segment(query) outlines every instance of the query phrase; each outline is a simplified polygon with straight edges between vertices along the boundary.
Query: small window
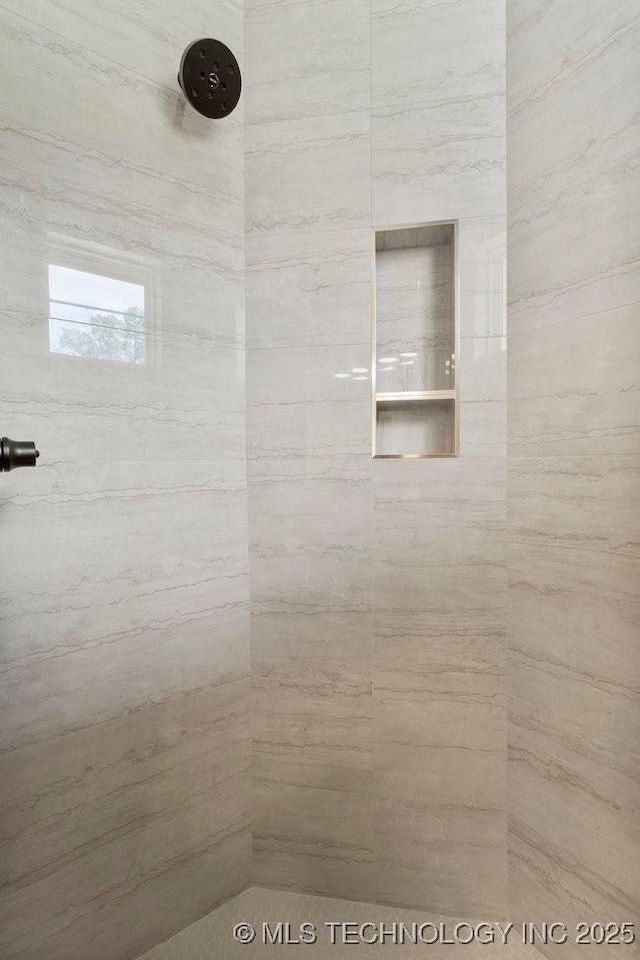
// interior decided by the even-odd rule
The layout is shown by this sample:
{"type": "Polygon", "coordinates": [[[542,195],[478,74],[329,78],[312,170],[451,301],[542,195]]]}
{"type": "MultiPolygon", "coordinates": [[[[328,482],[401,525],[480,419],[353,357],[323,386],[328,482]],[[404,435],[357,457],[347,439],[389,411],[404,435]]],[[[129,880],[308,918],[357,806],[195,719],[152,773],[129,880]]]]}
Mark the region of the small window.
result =
{"type": "Polygon", "coordinates": [[[49,267],[49,348],[51,353],[84,358],[107,360],[144,365],[146,358],[145,285],[51,263],[49,267]]]}

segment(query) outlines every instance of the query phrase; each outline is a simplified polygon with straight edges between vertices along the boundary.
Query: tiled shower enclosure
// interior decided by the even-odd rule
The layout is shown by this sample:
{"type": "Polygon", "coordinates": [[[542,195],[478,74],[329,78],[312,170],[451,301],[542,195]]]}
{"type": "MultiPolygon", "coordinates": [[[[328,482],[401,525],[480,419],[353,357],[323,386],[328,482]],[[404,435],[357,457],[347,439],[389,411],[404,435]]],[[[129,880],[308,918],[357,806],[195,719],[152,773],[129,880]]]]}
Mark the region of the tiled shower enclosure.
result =
{"type": "MultiPolygon", "coordinates": [[[[639,0],[76,0],[0,0],[0,247],[3,435],[35,440],[39,466],[0,478],[2,704],[0,957],[17,960],[170,960],[262,956],[259,945],[234,945],[228,926],[235,919],[427,919],[640,922],[639,452],[640,144],[637,127],[640,35],[639,0]],[[189,106],[175,79],[183,49],[202,36],[217,38],[234,50],[243,76],[243,96],[230,117],[208,121],[189,106]]],[[[585,950],[572,942],[542,950],[572,960],[585,950]]],[[[532,960],[531,947],[511,943],[502,960],[532,960]]],[[[615,955],[638,956],[637,944],[621,945],[615,955]]]]}

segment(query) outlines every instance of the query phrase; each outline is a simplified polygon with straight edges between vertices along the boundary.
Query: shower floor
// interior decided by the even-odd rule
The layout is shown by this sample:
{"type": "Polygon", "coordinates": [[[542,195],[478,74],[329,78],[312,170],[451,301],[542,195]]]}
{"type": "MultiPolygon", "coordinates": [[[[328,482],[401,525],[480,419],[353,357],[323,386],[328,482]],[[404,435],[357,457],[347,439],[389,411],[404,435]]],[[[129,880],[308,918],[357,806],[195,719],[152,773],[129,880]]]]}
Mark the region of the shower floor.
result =
{"type": "MultiPolygon", "coordinates": [[[[494,944],[453,942],[420,943],[402,942],[401,924],[407,931],[413,929],[411,925],[430,923],[435,927],[420,928],[420,935],[427,941],[436,938],[452,940],[457,921],[430,914],[426,911],[410,910],[253,887],[145,954],[139,960],[261,960],[275,960],[282,950],[282,958],[303,955],[311,960],[328,960],[340,956],[365,960],[413,957],[424,959],[426,949],[431,960],[456,960],[452,951],[458,955],[457,960],[541,960],[541,955],[534,947],[523,944],[517,930],[513,929],[506,944],[502,943],[497,930],[494,944]],[[245,944],[234,941],[234,926],[244,923],[250,924],[256,935],[252,942],[245,944]],[[301,924],[312,924],[318,941],[296,945],[301,924]],[[386,929],[387,943],[375,942],[383,935],[382,923],[386,929]],[[269,943],[270,936],[282,938],[280,943],[269,943]]],[[[471,935],[465,926],[460,931],[461,941],[471,935]]],[[[471,927],[477,927],[478,921],[470,921],[471,927]]]]}

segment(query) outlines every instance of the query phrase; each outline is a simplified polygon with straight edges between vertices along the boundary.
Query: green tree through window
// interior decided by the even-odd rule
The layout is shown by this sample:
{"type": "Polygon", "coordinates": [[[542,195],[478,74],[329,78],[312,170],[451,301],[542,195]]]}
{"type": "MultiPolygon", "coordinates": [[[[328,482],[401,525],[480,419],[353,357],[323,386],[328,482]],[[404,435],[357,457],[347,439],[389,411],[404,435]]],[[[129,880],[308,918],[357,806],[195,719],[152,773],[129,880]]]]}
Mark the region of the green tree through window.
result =
{"type": "Polygon", "coordinates": [[[58,349],[61,353],[81,357],[110,359],[124,362],[143,363],[145,359],[145,323],[143,311],[138,307],[130,307],[119,315],[108,313],[92,313],[87,323],[78,324],[73,328],[67,327],[59,333],[58,349]]]}

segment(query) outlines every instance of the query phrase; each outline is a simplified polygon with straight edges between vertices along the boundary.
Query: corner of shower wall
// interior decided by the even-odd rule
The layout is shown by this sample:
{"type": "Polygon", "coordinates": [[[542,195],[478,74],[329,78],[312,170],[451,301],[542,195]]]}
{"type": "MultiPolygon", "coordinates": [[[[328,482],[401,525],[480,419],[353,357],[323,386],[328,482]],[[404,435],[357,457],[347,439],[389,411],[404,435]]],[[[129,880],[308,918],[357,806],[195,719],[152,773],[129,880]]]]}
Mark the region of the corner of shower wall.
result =
{"type": "Polygon", "coordinates": [[[505,176],[504,3],[497,0],[465,5],[417,4],[391,8],[365,0],[300,1],[293,19],[285,4],[252,4],[247,10],[247,189],[248,439],[254,748],[254,881],[264,886],[470,915],[506,914],[505,442],[505,176]],[[371,460],[372,230],[457,220],[460,243],[459,457],[433,460],[371,460]]]}

